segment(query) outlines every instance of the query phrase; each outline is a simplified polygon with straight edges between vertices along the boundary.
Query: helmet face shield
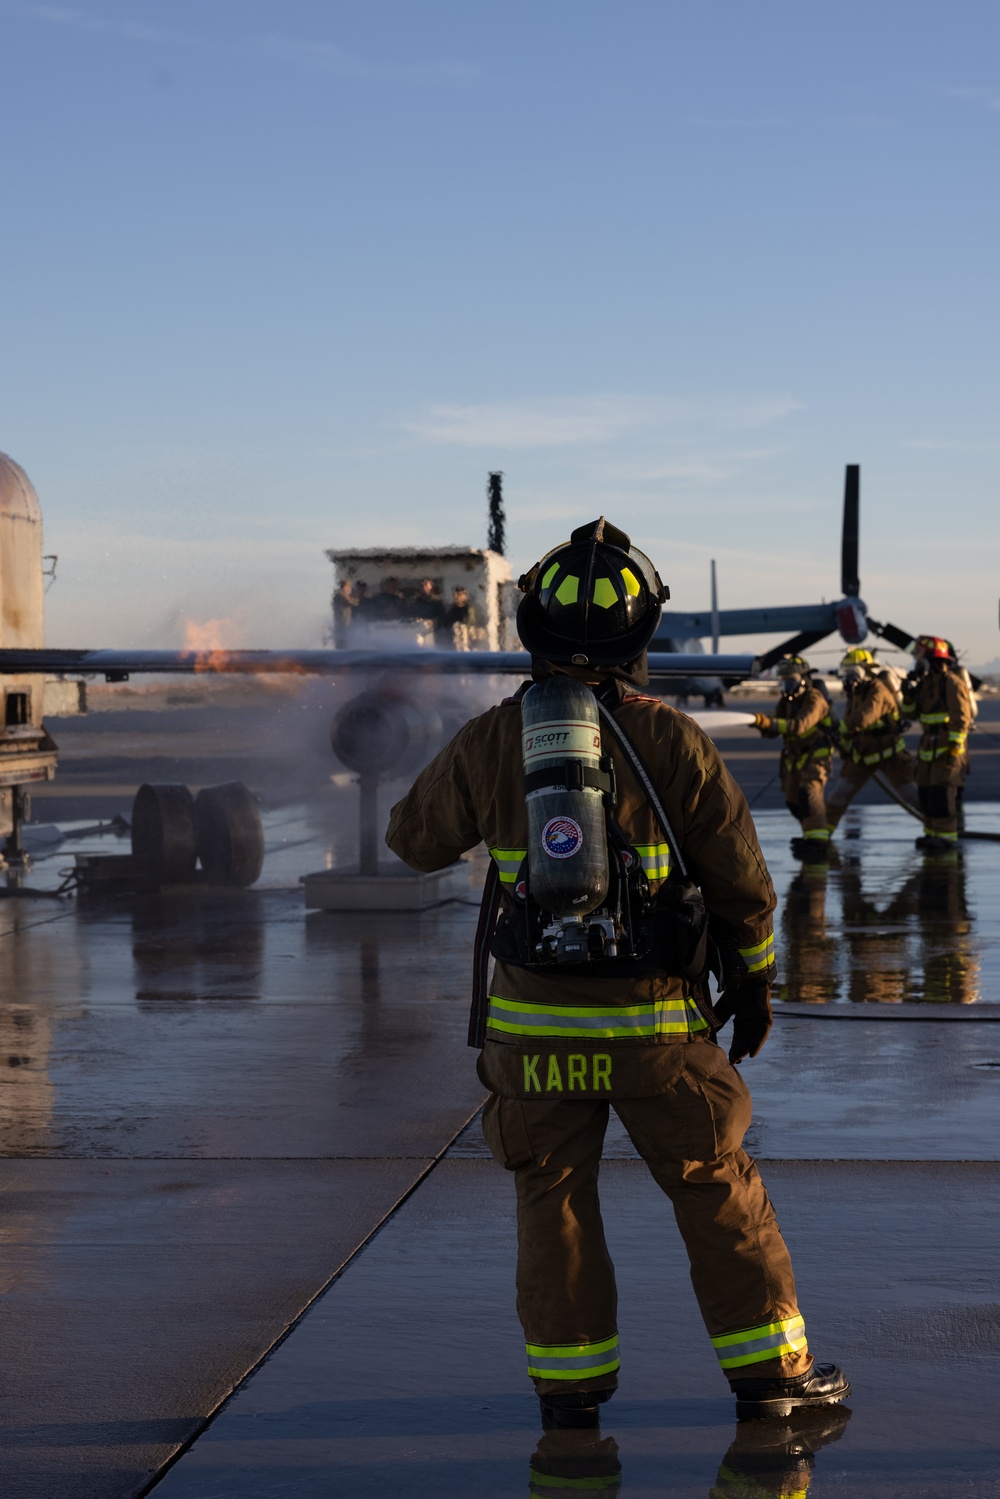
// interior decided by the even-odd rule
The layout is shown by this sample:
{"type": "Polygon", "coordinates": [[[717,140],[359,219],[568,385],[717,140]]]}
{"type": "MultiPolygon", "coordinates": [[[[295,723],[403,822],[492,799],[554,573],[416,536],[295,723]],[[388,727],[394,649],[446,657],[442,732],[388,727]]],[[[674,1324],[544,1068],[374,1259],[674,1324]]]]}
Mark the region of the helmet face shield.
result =
{"type": "Polygon", "coordinates": [[[810,669],[804,658],[790,655],[782,658],[776,663],[775,672],[782,694],[789,697],[794,696],[805,687],[808,681],[810,669]]]}

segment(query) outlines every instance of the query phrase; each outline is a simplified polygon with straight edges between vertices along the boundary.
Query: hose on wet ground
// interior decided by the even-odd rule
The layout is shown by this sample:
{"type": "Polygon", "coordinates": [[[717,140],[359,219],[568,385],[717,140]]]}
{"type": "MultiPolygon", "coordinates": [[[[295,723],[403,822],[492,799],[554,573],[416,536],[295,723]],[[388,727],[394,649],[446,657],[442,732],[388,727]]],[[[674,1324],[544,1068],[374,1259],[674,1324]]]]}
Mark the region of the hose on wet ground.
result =
{"type": "MultiPolygon", "coordinates": [[[[908,813],[919,821],[923,822],[923,815],[920,809],[914,806],[901,795],[882,771],[875,771],[874,778],[890,797],[894,801],[908,813]]],[[[963,840],[1000,842],[1000,832],[992,832],[979,830],[959,829],[959,838],[963,840]]]]}

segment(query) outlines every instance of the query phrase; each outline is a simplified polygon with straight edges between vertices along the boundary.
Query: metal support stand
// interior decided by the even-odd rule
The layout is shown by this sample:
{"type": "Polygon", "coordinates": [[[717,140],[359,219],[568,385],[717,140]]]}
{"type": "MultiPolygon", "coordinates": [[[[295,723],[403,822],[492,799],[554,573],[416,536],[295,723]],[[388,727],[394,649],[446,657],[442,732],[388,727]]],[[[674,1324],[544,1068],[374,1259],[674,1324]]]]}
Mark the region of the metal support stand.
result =
{"type": "Polygon", "coordinates": [[[362,771],[359,776],[359,872],[361,876],[378,876],[378,856],[379,829],[378,824],[378,775],[362,771]]]}
{"type": "Polygon", "coordinates": [[[26,869],[30,864],[30,857],[24,849],[22,833],[24,822],[30,819],[31,807],[30,794],[25,786],[16,785],[11,788],[11,831],[5,839],[2,852],[3,859],[10,865],[26,869]]]}

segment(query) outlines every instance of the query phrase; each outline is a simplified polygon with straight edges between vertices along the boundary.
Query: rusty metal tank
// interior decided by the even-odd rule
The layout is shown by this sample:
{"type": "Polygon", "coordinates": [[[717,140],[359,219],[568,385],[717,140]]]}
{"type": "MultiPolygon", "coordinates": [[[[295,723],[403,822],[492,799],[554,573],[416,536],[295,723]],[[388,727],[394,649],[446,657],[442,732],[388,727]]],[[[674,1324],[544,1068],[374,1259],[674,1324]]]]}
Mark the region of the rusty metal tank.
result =
{"type": "Polygon", "coordinates": [[[35,490],[23,469],[7,455],[0,453],[0,647],[40,648],[44,646],[44,602],[42,520],[41,509],[35,490]]]}
{"type": "MultiPolygon", "coordinates": [[[[0,452],[0,647],[40,648],[44,646],[44,597],[42,515],[38,497],[26,473],[13,459],[0,452]]],[[[53,778],[58,753],[43,724],[45,681],[43,674],[0,676],[0,838],[5,838],[4,855],[19,857],[19,822],[28,814],[27,789],[32,783],[53,778]]]]}

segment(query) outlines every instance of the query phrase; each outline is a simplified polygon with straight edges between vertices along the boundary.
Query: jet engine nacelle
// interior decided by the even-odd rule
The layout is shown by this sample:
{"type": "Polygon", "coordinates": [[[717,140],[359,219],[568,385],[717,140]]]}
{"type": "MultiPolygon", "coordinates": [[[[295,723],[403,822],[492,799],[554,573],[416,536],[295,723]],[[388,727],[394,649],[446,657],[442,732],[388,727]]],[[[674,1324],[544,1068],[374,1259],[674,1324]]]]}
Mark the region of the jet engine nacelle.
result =
{"type": "Polygon", "coordinates": [[[845,598],[833,607],[838,630],[846,643],[850,645],[859,645],[868,636],[868,624],[864,605],[857,599],[845,598]]]}
{"type": "Polygon", "coordinates": [[[401,776],[420,769],[431,757],[442,740],[445,728],[441,715],[436,709],[417,704],[402,694],[382,687],[369,690],[352,699],[337,712],[331,726],[331,744],[335,754],[347,768],[363,775],[401,776]]]}

